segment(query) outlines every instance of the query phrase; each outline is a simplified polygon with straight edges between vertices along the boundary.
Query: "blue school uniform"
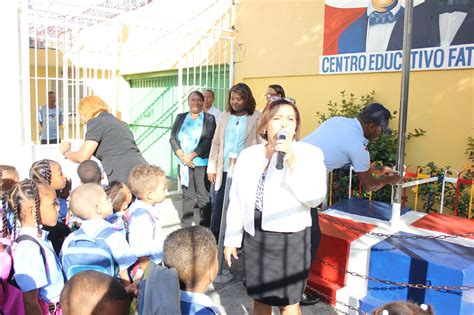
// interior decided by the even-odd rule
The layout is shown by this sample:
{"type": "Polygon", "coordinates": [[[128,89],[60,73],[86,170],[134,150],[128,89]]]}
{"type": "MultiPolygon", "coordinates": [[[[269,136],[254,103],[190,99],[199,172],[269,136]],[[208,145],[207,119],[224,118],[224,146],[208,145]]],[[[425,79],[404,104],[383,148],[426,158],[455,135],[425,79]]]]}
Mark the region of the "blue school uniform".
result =
{"type": "Polygon", "coordinates": [[[133,252],[138,257],[149,257],[151,261],[157,264],[163,261],[163,248],[164,238],[159,218],[159,205],[153,206],[148,204],[138,199],[136,199],[128,209],[128,218],[129,242],[133,252]]]}
{"type": "Polygon", "coordinates": [[[126,237],[126,226],[124,218],[124,213],[122,212],[118,212],[114,213],[105,219],[108,222],[112,224],[113,228],[121,233],[126,237]]]}
{"type": "Polygon", "coordinates": [[[22,292],[26,292],[37,289],[39,290],[39,296],[45,301],[53,304],[59,302],[61,292],[64,286],[64,278],[59,260],[54,251],[52,244],[47,238],[49,232],[43,231],[42,236],[38,237],[36,228],[32,227],[24,227],[20,229],[18,236],[28,235],[36,239],[40,243],[44,250],[46,262],[46,266],[37,244],[31,241],[27,240],[22,241],[15,247],[13,252],[14,264],[14,277],[22,292]]]}
{"type": "Polygon", "coordinates": [[[69,209],[68,202],[66,199],[58,198],[57,199],[59,203],[58,222],[63,222],[65,219],[68,213],[69,209]]]}
{"type": "Polygon", "coordinates": [[[185,291],[181,290],[181,315],[218,315],[222,314],[215,304],[213,302],[207,295],[200,293],[185,291]]]}
{"type": "MultiPolygon", "coordinates": [[[[136,257],[133,253],[123,234],[119,231],[115,231],[108,236],[104,240],[107,245],[114,260],[120,270],[125,270],[135,263],[136,257]]],[[[81,228],[88,237],[94,239],[97,234],[105,228],[109,228],[113,229],[113,225],[110,223],[102,219],[94,219],[92,220],[83,220],[81,224],[81,228]]],[[[70,234],[65,240],[62,247],[63,250],[69,246],[69,243],[74,239],[74,234],[70,234]]]]}

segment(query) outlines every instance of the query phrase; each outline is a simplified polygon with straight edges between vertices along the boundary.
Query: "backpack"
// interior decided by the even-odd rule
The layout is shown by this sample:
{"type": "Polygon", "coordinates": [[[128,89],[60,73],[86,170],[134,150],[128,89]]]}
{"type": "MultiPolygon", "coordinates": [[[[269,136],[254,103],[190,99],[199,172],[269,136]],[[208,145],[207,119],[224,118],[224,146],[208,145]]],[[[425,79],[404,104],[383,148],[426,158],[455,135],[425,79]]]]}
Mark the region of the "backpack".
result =
{"type": "Polygon", "coordinates": [[[126,237],[127,237],[126,232],[127,225],[125,221],[125,214],[122,216],[116,214],[118,213],[114,213],[104,219],[108,222],[111,223],[113,229],[121,233],[126,237]]]}
{"type": "Polygon", "coordinates": [[[176,269],[169,269],[165,266],[151,262],[150,261],[145,270],[143,277],[138,286],[138,296],[132,299],[130,314],[135,315],[156,315],[181,314],[180,301],[180,288],[178,275],[176,269]]]}
{"type": "MultiPolygon", "coordinates": [[[[13,267],[12,245],[13,245],[9,237],[5,238],[1,237],[0,240],[0,279],[5,283],[13,282],[13,270],[12,265],[13,267]]],[[[46,258],[44,250],[37,240],[32,237],[28,235],[20,235],[15,241],[16,244],[20,243],[20,242],[25,240],[29,240],[35,243],[39,248],[46,268],[47,267],[46,262],[46,258]]]]}
{"type": "Polygon", "coordinates": [[[3,238],[0,238],[0,278],[3,282],[7,282],[11,278],[12,274],[12,266],[13,260],[12,262],[11,247],[11,243],[10,239],[1,237],[3,238]]]}
{"type": "Polygon", "coordinates": [[[99,232],[93,239],[84,233],[83,229],[80,229],[72,233],[73,236],[66,249],[63,246],[61,253],[60,258],[67,281],[76,274],[82,271],[89,270],[93,270],[107,274],[113,277],[117,276],[118,270],[114,259],[108,246],[105,241],[106,238],[117,231],[109,227],[106,227],[99,232]]]}
{"type": "MultiPolygon", "coordinates": [[[[2,266],[2,278],[0,278],[0,313],[21,315],[25,314],[23,296],[23,292],[14,284],[9,283],[6,281],[13,282],[11,278],[11,270],[8,270],[8,275],[9,279],[5,280],[3,276],[4,272],[4,266],[2,266]]],[[[38,246],[42,257],[45,268],[47,270],[47,266],[46,255],[44,249],[36,239],[28,235],[20,235],[15,241],[16,245],[25,240],[31,241],[38,246]]],[[[0,238],[0,242],[2,245],[3,253],[9,258],[10,264],[13,260],[11,253],[11,243],[10,239],[0,238]]],[[[51,306],[38,295],[38,302],[42,311],[42,314],[51,314],[49,308],[51,306]]],[[[53,314],[61,314],[59,308],[53,314]]],[[[5,275],[7,269],[5,267],[5,275]]]]}

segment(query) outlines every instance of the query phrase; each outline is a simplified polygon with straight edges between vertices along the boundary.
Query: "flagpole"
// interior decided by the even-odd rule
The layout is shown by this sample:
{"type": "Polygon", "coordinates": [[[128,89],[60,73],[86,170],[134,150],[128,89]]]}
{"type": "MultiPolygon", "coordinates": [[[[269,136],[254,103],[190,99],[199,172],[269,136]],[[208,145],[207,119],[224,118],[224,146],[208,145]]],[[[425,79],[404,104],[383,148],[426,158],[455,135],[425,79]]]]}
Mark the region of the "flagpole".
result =
{"type": "Polygon", "coordinates": [[[395,187],[395,197],[392,203],[392,214],[391,223],[396,224],[400,219],[400,215],[402,199],[402,190],[404,167],[404,160],[405,146],[408,104],[409,84],[410,72],[411,50],[412,29],[413,9],[413,0],[405,0],[404,22],[403,41],[402,72],[400,103],[399,115],[398,138],[397,169],[400,176],[400,180],[395,187]]]}

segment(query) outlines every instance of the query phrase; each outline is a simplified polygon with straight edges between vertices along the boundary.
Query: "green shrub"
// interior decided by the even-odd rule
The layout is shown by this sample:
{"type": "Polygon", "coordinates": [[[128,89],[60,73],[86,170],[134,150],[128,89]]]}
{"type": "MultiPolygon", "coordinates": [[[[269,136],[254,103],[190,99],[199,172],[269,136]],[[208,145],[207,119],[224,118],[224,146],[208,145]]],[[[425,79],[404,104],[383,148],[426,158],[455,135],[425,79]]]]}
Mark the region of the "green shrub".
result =
{"type": "MultiPolygon", "coordinates": [[[[334,116],[352,117],[356,117],[364,107],[373,102],[376,102],[376,92],[372,91],[369,93],[358,98],[353,93],[347,94],[346,91],[341,91],[340,96],[341,100],[339,102],[330,100],[327,105],[328,109],[327,113],[316,112],[317,119],[320,123],[334,116]]],[[[377,139],[370,141],[368,148],[370,153],[372,163],[393,167],[396,163],[398,144],[398,131],[392,127],[393,131],[391,135],[387,135],[383,134],[377,139]]],[[[333,185],[332,202],[334,203],[341,199],[347,198],[348,194],[349,179],[348,170],[343,169],[333,170],[333,185]]],[[[386,202],[391,202],[391,186],[386,186],[373,194],[371,198],[386,202]]],[[[352,184],[353,192],[353,196],[368,198],[369,194],[368,192],[359,193],[359,181],[356,176],[353,176],[352,184]]],[[[412,132],[408,132],[407,139],[423,136],[426,132],[422,129],[416,129],[412,132]]],[[[397,111],[392,111],[392,119],[396,118],[397,111]]]]}
{"type": "MultiPolygon", "coordinates": [[[[364,107],[373,102],[376,102],[376,95],[375,90],[358,98],[352,93],[348,94],[344,91],[340,91],[340,96],[341,100],[339,102],[330,100],[327,105],[328,109],[327,113],[315,113],[320,124],[333,116],[356,117],[364,107]]],[[[446,172],[451,167],[438,167],[433,162],[429,162],[423,168],[424,173],[431,176],[429,177],[438,176],[441,180],[418,186],[419,205],[417,210],[427,212],[434,211],[438,211],[441,200],[442,184],[442,179],[446,172]]],[[[392,127],[393,131],[391,135],[382,134],[378,139],[371,140],[368,147],[370,154],[372,163],[393,167],[396,163],[398,144],[398,131],[392,127]]],[[[333,171],[332,190],[332,203],[348,197],[349,178],[348,169],[338,169],[333,171]]],[[[468,217],[468,213],[470,198],[470,185],[461,185],[459,191],[459,195],[457,203],[457,215],[463,217],[468,217]]],[[[468,170],[463,173],[462,178],[471,180],[474,169],[474,137],[468,137],[465,151],[469,164],[468,170]]],[[[445,187],[444,204],[444,208],[452,210],[454,207],[456,191],[456,185],[452,183],[446,183],[445,187]]],[[[391,187],[388,185],[376,192],[372,193],[372,199],[387,202],[391,202],[391,187]]],[[[352,196],[363,198],[368,198],[370,193],[362,191],[362,195],[359,191],[360,182],[356,176],[352,176],[352,196]]],[[[426,131],[420,128],[415,128],[412,132],[408,132],[406,138],[407,142],[412,138],[424,136],[426,131]]],[[[398,111],[392,111],[392,119],[396,117],[398,111]]],[[[412,193],[417,188],[408,188],[412,193]]],[[[458,176],[455,174],[450,174],[449,177],[458,176]]]]}

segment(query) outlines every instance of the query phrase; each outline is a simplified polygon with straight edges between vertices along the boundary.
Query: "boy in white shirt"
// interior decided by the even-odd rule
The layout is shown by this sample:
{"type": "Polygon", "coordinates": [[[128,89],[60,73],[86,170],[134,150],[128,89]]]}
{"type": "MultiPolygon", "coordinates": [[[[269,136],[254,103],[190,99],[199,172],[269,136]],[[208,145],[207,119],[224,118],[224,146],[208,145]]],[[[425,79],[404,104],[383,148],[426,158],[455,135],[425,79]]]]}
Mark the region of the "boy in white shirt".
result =
{"type": "Polygon", "coordinates": [[[129,187],[131,191],[137,198],[130,206],[127,213],[126,218],[128,222],[128,240],[133,252],[138,258],[140,268],[144,271],[150,260],[157,264],[161,262],[163,258],[163,246],[164,236],[161,228],[159,211],[156,205],[161,203],[165,200],[167,192],[167,181],[165,173],[160,167],[152,165],[140,165],[133,168],[128,177],[129,187]]]}
{"type": "Polygon", "coordinates": [[[166,239],[164,245],[164,263],[166,267],[176,269],[181,289],[180,306],[182,315],[192,315],[197,314],[210,315],[221,314],[221,312],[209,297],[205,293],[212,282],[216,278],[218,269],[217,248],[215,237],[209,229],[201,226],[195,226],[180,229],[171,233],[166,239]]]}
{"type": "MultiPolygon", "coordinates": [[[[105,243],[106,250],[113,260],[115,265],[110,268],[114,270],[118,265],[118,273],[125,287],[131,283],[128,273],[128,268],[134,264],[137,259],[133,253],[123,234],[114,229],[112,225],[104,219],[112,214],[112,205],[103,188],[99,184],[88,183],[78,187],[71,193],[70,200],[70,208],[74,215],[78,217],[82,220],[81,228],[68,236],[65,240],[62,246],[60,258],[67,278],[71,278],[76,272],[83,270],[98,270],[95,265],[100,262],[93,261],[92,255],[77,255],[78,247],[83,246],[78,243],[81,239],[88,238],[94,240],[96,244],[105,243]],[[90,268],[86,265],[90,263],[90,268]],[[74,247],[72,251],[70,247],[74,247]]],[[[115,272],[110,272],[109,276],[115,276],[115,272]]],[[[87,253],[87,248],[82,249],[87,253]]],[[[106,265],[104,269],[110,269],[106,265]]]]}

